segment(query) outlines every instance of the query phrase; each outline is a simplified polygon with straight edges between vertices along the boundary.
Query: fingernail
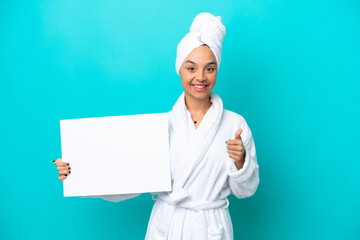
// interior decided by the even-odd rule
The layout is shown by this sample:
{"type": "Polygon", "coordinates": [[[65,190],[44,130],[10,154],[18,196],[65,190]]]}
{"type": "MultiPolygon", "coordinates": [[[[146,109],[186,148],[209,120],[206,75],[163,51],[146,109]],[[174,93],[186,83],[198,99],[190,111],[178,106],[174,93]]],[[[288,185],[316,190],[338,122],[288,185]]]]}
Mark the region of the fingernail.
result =
{"type": "Polygon", "coordinates": [[[72,171],[69,171],[69,175],[71,172],[72,171]]]}
{"type": "Polygon", "coordinates": [[[227,144],[227,141],[224,142],[227,144]]]}
{"type": "Polygon", "coordinates": [[[55,160],[51,161],[53,162],[57,161],[55,160]]]}
{"type": "Polygon", "coordinates": [[[66,164],[69,166],[69,163],[66,164]]]}
{"type": "Polygon", "coordinates": [[[67,176],[67,174],[64,175],[67,176]]]}
{"type": "Polygon", "coordinates": [[[70,170],[70,167],[67,168],[70,170]]]}

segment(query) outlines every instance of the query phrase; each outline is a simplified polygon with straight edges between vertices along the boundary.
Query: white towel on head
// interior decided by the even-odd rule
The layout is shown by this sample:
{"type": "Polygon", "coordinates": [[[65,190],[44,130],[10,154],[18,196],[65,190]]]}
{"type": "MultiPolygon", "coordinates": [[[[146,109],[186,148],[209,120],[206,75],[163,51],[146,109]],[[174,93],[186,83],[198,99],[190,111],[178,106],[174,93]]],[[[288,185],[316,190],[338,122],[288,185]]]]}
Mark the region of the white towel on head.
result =
{"type": "Polygon", "coordinates": [[[185,59],[190,53],[194,49],[204,44],[208,45],[214,54],[217,62],[218,70],[221,60],[221,53],[223,40],[226,32],[226,28],[222,23],[222,18],[219,16],[215,17],[215,16],[209,13],[204,12],[197,15],[194,19],[192,24],[190,28],[190,32],[184,36],[184,37],[180,42],[177,47],[176,68],[177,73],[179,76],[179,71],[182,64],[185,59]]]}

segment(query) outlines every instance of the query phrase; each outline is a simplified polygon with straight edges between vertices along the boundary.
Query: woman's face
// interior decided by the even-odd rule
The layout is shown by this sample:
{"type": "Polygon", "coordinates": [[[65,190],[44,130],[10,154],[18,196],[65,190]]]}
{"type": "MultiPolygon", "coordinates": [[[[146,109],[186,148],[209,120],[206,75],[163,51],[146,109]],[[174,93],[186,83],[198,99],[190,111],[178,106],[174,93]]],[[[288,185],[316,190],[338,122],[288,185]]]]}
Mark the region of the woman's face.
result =
{"type": "Polygon", "coordinates": [[[217,66],[216,59],[211,49],[207,46],[199,46],[192,51],[185,59],[180,68],[179,72],[184,90],[187,97],[193,98],[199,100],[203,100],[209,97],[210,92],[214,87],[216,82],[217,70],[217,66]]]}

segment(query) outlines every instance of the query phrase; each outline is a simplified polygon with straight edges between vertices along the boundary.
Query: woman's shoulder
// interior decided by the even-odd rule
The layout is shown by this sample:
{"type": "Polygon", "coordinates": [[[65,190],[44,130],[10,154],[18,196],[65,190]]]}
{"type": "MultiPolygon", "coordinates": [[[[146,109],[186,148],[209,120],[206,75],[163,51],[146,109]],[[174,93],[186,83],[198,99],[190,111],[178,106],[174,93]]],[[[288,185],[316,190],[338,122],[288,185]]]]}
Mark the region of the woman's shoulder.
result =
{"type": "Polygon", "coordinates": [[[241,115],[232,111],[224,109],[223,113],[223,117],[225,121],[230,121],[235,123],[246,124],[246,122],[245,118],[241,115]]]}
{"type": "Polygon", "coordinates": [[[232,133],[241,128],[243,129],[242,136],[242,137],[245,142],[245,144],[248,144],[252,139],[252,134],[250,129],[244,117],[241,115],[232,111],[224,109],[223,114],[222,125],[224,129],[231,129],[232,133]]]}

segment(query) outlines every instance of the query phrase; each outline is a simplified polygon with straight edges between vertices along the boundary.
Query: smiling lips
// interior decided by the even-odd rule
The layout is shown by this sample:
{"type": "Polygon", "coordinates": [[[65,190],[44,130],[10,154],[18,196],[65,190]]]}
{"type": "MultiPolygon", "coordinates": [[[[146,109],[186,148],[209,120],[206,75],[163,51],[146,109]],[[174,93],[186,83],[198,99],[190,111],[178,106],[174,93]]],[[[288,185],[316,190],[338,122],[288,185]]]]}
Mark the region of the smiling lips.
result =
{"type": "Polygon", "coordinates": [[[206,90],[206,87],[209,86],[204,84],[202,85],[192,84],[192,85],[197,92],[202,92],[206,90]]]}

